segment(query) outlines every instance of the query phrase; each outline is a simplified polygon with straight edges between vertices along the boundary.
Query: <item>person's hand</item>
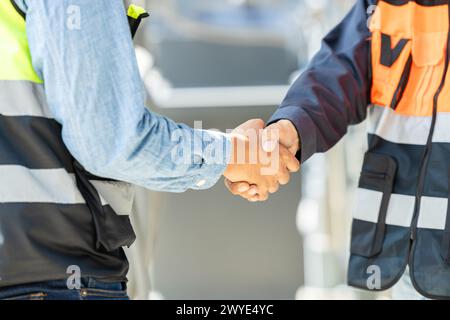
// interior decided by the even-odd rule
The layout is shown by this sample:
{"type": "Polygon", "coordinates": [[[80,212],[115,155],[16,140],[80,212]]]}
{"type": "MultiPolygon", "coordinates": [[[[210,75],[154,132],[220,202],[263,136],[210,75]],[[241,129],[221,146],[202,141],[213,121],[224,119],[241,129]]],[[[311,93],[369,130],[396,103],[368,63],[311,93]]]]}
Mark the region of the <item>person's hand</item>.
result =
{"type": "MultiPolygon", "coordinates": [[[[295,127],[290,120],[281,120],[265,128],[262,138],[262,143],[264,151],[269,151],[278,144],[282,147],[287,148],[294,157],[300,149],[300,143],[299,136],[295,127]]],[[[260,197],[260,191],[257,185],[251,184],[247,181],[233,182],[225,178],[225,184],[232,194],[238,195],[252,202],[265,199],[266,197],[260,197]]],[[[289,181],[289,175],[285,176],[286,179],[279,180],[280,184],[287,184],[289,181]]],[[[297,170],[293,170],[290,172],[298,171],[299,167],[297,170]]],[[[252,122],[250,121],[246,123],[252,122]]]]}
{"type": "Polygon", "coordinates": [[[299,161],[295,158],[294,145],[295,141],[287,148],[278,143],[280,140],[279,133],[285,135],[277,127],[273,127],[273,130],[263,130],[264,126],[264,121],[257,119],[248,121],[239,127],[232,133],[233,147],[233,159],[224,174],[226,178],[225,182],[230,191],[235,195],[239,195],[250,201],[262,201],[267,200],[269,193],[273,193],[277,191],[280,184],[288,184],[290,172],[295,172],[299,170],[299,161]]]}
{"type": "MultiPolygon", "coordinates": [[[[267,145],[279,143],[285,147],[295,156],[300,149],[300,144],[299,135],[296,128],[292,122],[288,120],[281,120],[277,122],[272,124],[265,129],[267,138],[264,139],[263,143],[263,148],[267,145]],[[275,133],[272,132],[279,132],[275,133]]],[[[270,148],[270,146],[267,147],[270,148]]]]}

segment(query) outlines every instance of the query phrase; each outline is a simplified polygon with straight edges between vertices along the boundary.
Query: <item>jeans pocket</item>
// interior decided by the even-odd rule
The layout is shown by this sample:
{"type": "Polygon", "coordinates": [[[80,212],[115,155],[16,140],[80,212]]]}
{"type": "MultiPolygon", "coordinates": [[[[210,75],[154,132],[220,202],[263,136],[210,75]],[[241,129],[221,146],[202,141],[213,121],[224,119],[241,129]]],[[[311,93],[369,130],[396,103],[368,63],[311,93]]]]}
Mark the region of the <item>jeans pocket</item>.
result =
{"type": "MultiPolygon", "coordinates": [[[[353,218],[352,229],[351,253],[357,255],[365,257],[372,257],[381,252],[383,244],[385,232],[387,211],[394,183],[395,176],[397,169],[397,165],[394,159],[389,156],[385,155],[368,152],[365,156],[362,170],[359,182],[359,188],[374,191],[373,196],[378,196],[377,201],[379,204],[376,221],[367,221],[353,218]]],[[[360,207],[364,209],[365,205],[371,205],[369,202],[360,207]]]]}
{"type": "Polygon", "coordinates": [[[19,295],[6,298],[3,300],[45,300],[47,294],[42,292],[37,292],[39,293],[35,293],[25,294],[19,295]]]}
{"type": "Polygon", "coordinates": [[[129,297],[126,290],[110,290],[91,288],[87,288],[85,289],[81,289],[80,294],[82,298],[82,299],[89,300],[129,300],[129,297]]]}

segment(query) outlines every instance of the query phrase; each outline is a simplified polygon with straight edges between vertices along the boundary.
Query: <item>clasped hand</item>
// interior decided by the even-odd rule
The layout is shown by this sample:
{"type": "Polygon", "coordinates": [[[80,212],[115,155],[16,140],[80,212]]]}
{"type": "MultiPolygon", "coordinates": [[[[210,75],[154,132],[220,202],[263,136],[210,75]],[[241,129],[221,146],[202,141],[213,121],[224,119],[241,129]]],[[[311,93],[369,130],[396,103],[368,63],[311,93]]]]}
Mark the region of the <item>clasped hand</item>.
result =
{"type": "Polygon", "coordinates": [[[296,172],[300,169],[300,164],[295,156],[300,147],[298,134],[293,124],[287,120],[282,120],[265,128],[264,122],[259,119],[254,119],[246,122],[234,130],[231,135],[232,141],[232,153],[230,162],[224,174],[225,178],[225,184],[232,194],[238,195],[252,202],[263,201],[267,200],[270,193],[274,193],[278,191],[280,185],[284,185],[289,182],[291,173],[296,172]]]}

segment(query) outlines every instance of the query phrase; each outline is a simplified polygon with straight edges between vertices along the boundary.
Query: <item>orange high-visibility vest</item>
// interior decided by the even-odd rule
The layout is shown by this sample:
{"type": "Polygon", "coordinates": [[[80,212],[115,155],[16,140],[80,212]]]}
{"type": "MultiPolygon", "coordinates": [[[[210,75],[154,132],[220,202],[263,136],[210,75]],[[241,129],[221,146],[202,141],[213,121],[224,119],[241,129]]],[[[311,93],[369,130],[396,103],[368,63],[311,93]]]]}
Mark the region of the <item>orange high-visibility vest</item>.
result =
{"type": "Polygon", "coordinates": [[[348,280],[350,284],[361,288],[379,290],[387,289],[397,282],[409,263],[413,286],[423,295],[433,298],[450,298],[450,209],[448,205],[450,173],[450,103],[449,46],[449,1],[437,0],[380,0],[369,24],[371,35],[370,39],[371,85],[370,96],[371,104],[368,108],[369,149],[365,157],[358,190],[358,200],[353,212],[352,236],[348,280]]]}

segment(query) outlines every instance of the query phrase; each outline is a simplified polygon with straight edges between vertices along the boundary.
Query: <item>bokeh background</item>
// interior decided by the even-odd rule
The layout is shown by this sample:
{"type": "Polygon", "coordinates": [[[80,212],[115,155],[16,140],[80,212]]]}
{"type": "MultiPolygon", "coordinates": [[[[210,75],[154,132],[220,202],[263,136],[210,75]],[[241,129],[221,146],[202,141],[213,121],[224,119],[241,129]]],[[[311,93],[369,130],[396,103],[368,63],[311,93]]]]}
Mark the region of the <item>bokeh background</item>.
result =
{"type": "MultiPolygon", "coordinates": [[[[385,298],[390,294],[376,295],[349,288],[345,284],[349,242],[352,200],[365,147],[364,124],[351,128],[347,137],[325,155],[316,155],[303,166],[301,173],[294,175],[291,183],[265,203],[251,204],[229,194],[221,181],[212,190],[171,194],[139,190],[133,221],[139,240],[127,253],[132,265],[129,274],[131,295],[138,299],[366,299],[385,298]]],[[[136,51],[142,75],[148,94],[148,105],[154,111],[193,126],[195,121],[202,121],[203,128],[231,129],[251,118],[268,119],[285,95],[290,84],[302,71],[310,58],[319,48],[321,39],[347,12],[356,0],[143,0],[133,2],[145,7],[152,15],[142,26],[136,41],[136,51]]]]}

